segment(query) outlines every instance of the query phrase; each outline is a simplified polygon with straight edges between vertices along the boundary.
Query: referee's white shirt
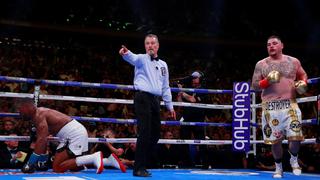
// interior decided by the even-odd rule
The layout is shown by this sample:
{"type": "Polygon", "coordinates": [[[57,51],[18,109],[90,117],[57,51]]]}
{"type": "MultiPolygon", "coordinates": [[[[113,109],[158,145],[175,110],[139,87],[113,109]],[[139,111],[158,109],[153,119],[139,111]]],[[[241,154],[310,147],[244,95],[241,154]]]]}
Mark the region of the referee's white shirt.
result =
{"type": "Polygon", "coordinates": [[[123,55],[123,59],[131,64],[135,66],[134,77],[134,88],[141,91],[148,92],[154,95],[161,96],[168,110],[173,110],[172,99],[171,91],[169,85],[169,75],[168,68],[166,63],[160,59],[156,60],[151,60],[150,55],[146,54],[135,54],[130,51],[123,55]]]}

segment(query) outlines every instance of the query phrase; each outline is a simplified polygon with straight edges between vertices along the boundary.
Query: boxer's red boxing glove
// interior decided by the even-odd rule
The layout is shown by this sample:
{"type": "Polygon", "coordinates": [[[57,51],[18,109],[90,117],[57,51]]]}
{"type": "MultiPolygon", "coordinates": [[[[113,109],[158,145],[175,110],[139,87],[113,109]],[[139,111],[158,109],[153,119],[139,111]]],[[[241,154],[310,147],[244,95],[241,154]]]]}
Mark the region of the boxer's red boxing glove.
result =
{"type": "Polygon", "coordinates": [[[277,71],[274,70],[272,71],[268,74],[267,78],[263,79],[264,80],[259,81],[259,84],[260,88],[264,89],[268,87],[270,86],[268,85],[275,83],[279,83],[280,81],[280,73],[277,71]]]}

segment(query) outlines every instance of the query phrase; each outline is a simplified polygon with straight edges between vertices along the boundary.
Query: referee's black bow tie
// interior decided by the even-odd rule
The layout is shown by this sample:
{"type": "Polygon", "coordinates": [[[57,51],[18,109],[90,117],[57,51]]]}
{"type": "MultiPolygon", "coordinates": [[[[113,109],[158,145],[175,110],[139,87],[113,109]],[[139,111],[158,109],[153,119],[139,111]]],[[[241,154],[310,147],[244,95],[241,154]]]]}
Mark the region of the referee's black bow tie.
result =
{"type": "Polygon", "coordinates": [[[156,60],[154,61],[159,61],[159,57],[152,57],[151,55],[151,61],[156,60]]]}

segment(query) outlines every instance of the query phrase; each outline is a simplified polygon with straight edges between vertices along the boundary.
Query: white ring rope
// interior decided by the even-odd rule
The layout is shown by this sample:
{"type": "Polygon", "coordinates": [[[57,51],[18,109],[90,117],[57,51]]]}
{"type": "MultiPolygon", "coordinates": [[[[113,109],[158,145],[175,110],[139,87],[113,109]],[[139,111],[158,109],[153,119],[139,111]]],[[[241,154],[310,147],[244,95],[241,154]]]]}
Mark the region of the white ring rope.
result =
{"type": "MultiPolygon", "coordinates": [[[[81,97],[74,96],[52,95],[45,95],[41,94],[39,97],[40,99],[51,100],[73,101],[90,102],[107,103],[128,104],[133,104],[133,100],[106,98],[81,97]]],[[[185,144],[208,145],[231,145],[233,140],[192,140],[170,139],[161,139],[157,142],[160,144],[185,144]]],[[[177,102],[173,102],[173,106],[195,107],[213,109],[232,109],[232,105],[219,105],[207,104],[193,103],[177,102]]],[[[105,142],[113,143],[135,143],[137,138],[116,138],[112,139],[108,138],[88,138],[90,143],[107,143],[105,142]]],[[[34,94],[5,92],[0,92],[0,97],[9,97],[30,98],[34,98],[34,94]]],[[[0,141],[28,141],[30,140],[29,136],[0,136],[0,141]]],[[[299,103],[317,101],[317,96],[309,96],[311,97],[298,98],[297,101],[299,103]]],[[[301,144],[312,144],[316,143],[316,139],[315,138],[311,139],[305,139],[301,144]]],[[[265,142],[262,140],[251,140],[250,143],[253,144],[261,144],[265,142]]],[[[261,108],[261,104],[251,104],[251,108],[261,108]]],[[[50,141],[57,141],[60,140],[56,137],[51,137],[47,139],[50,141]]],[[[288,143],[288,140],[284,140],[283,143],[288,143]]],[[[164,102],[161,102],[161,105],[164,105],[164,102]]],[[[311,119],[308,121],[312,121],[311,119]]]]}
{"type": "MultiPolygon", "coordinates": [[[[133,104],[133,100],[122,99],[108,98],[103,98],[85,97],[73,96],[53,95],[45,95],[41,94],[39,97],[40,99],[51,100],[73,101],[88,102],[108,103],[125,104],[133,104]]],[[[232,109],[232,105],[225,105],[207,104],[195,103],[177,102],[173,102],[173,106],[192,107],[202,108],[213,109],[232,109]]],[[[2,92],[0,92],[0,97],[10,97],[29,98],[33,98],[34,96],[33,94],[23,93],[2,92]]],[[[297,98],[297,103],[312,102],[317,101],[317,96],[311,96],[309,97],[297,98]]],[[[252,108],[261,108],[261,104],[254,104],[256,105],[251,105],[252,108]]],[[[164,105],[164,102],[161,102],[161,105],[164,105]]]]}
{"type": "MultiPolygon", "coordinates": [[[[40,99],[49,100],[53,100],[72,101],[91,102],[104,103],[108,103],[127,104],[133,104],[133,100],[120,99],[108,98],[101,98],[85,97],[73,96],[53,95],[43,95],[43,94],[39,96],[40,99]]],[[[232,105],[221,105],[205,104],[195,103],[177,102],[173,102],[173,105],[176,106],[190,107],[190,106],[194,107],[212,109],[232,109],[232,105]]],[[[33,94],[21,93],[4,92],[0,92],[0,97],[10,97],[29,98],[33,98],[34,96],[33,94]]],[[[161,102],[161,105],[164,105],[164,102],[161,102]]]]}
{"type": "MultiPolygon", "coordinates": [[[[193,140],[173,139],[159,139],[158,143],[161,144],[186,144],[207,145],[230,145],[232,144],[232,140],[193,140]]],[[[136,138],[88,138],[90,144],[91,143],[136,143],[136,138]]],[[[29,136],[0,136],[0,141],[30,141],[30,140],[29,136]]],[[[316,139],[314,138],[310,138],[312,139],[306,139],[300,143],[304,144],[312,144],[316,143],[316,139]]],[[[250,143],[253,144],[262,144],[265,142],[262,140],[251,140],[250,143]]],[[[50,141],[59,141],[59,137],[48,137],[49,142],[50,141]]],[[[284,140],[283,143],[288,143],[288,140],[284,140]]]]}

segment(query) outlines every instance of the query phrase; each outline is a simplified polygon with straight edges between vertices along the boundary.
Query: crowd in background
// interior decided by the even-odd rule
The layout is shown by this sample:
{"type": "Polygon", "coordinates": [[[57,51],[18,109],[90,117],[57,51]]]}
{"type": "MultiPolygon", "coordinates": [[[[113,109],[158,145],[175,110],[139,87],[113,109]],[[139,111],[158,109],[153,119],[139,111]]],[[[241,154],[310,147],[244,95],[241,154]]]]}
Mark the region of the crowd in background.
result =
{"type": "MultiPolygon", "coordinates": [[[[10,0],[10,2],[0,1],[0,76],[6,76],[73,81],[120,84],[132,84],[134,68],[122,60],[118,53],[120,46],[125,45],[135,53],[145,53],[141,40],[147,32],[159,34],[160,46],[159,57],[168,63],[171,86],[175,88],[177,79],[188,76],[197,69],[205,73],[205,88],[214,89],[232,89],[233,82],[250,81],[256,62],[267,56],[266,47],[266,38],[273,34],[280,35],[285,45],[284,53],[298,58],[310,78],[320,77],[318,44],[320,38],[318,8],[312,1],[285,1],[229,2],[221,0],[195,1],[172,0],[168,1],[149,1],[143,2],[138,0],[118,1],[113,0],[82,2],[78,1],[56,2],[34,2],[10,0]],[[277,13],[270,13],[266,16],[270,9],[274,12],[283,12],[280,17],[277,13]],[[260,8],[250,8],[254,5],[260,8]]],[[[269,145],[258,145],[256,158],[244,154],[232,152],[232,147],[228,145],[208,145],[208,153],[209,165],[213,168],[255,168],[265,170],[275,169],[269,145]]],[[[130,119],[135,117],[133,105],[110,103],[97,103],[66,101],[40,100],[40,106],[52,108],[72,116],[86,116],[130,119]]],[[[41,94],[107,98],[133,99],[133,91],[89,88],[53,86],[41,85],[41,94]]],[[[159,144],[157,157],[150,159],[150,167],[190,167],[182,158],[180,145],[159,144]]],[[[104,137],[107,130],[112,130],[116,138],[127,138],[136,137],[136,127],[132,125],[82,121],[88,131],[90,137],[104,137]]],[[[22,163],[17,159],[17,152],[21,151],[31,154],[33,142],[11,142],[0,142],[0,168],[20,168],[22,163]]],[[[304,172],[320,172],[320,143],[311,145],[303,145],[299,155],[300,164],[304,172]]],[[[20,118],[0,117],[0,135],[18,136],[31,134],[30,122],[20,118]]],[[[205,127],[206,138],[214,140],[232,140],[231,127],[205,127]]],[[[232,123],[232,110],[217,110],[211,109],[206,112],[207,122],[224,123],[232,123]]],[[[33,85],[22,83],[9,83],[0,81],[0,92],[33,93],[33,85]]],[[[135,144],[113,144],[124,151],[117,154],[128,167],[132,166],[134,158],[135,144]]],[[[161,125],[161,138],[170,139],[180,139],[180,126],[161,125]]],[[[204,161],[199,154],[199,146],[189,145],[190,151],[189,157],[192,161],[192,167],[202,167],[204,161]]],[[[316,118],[317,111],[315,103],[302,103],[301,107],[303,119],[316,118]]],[[[210,94],[210,104],[232,104],[232,94],[210,94]]],[[[1,97],[0,102],[0,112],[15,112],[14,99],[1,97]]],[[[303,125],[305,138],[319,137],[319,126],[303,125]]],[[[318,85],[309,85],[309,91],[304,96],[312,96],[319,94],[318,85]]],[[[161,120],[170,120],[164,107],[161,111],[161,120]]],[[[178,120],[180,120],[183,109],[175,106],[178,120]]],[[[49,153],[53,154],[55,147],[54,143],[48,144],[49,153]]],[[[257,139],[262,139],[262,130],[257,127],[257,139]]],[[[261,122],[261,111],[257,110],[257,122],[261,122]]],[[[289,158],[285,158],[284,169],[288,168],[289,158]]],[[[177,93],[173,93],[173,99],[175,102],[177,93]]],[[[261,101],[257,95],[257,103],[261,101]]],[[[96,146],[90,143],[90,147],[96,146]]]]}

